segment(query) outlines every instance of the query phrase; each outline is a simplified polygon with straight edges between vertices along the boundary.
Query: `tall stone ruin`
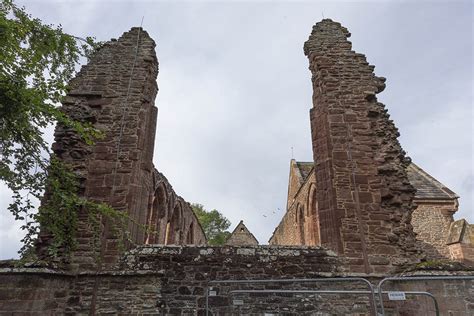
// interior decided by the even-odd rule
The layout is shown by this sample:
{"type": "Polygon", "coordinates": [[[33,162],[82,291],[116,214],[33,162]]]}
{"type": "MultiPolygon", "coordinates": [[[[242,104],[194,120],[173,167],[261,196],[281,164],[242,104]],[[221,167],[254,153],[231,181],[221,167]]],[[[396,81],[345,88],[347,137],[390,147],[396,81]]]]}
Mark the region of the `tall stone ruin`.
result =
{"type": "MultiPolygon", "coordinates": [[[[128,225],[125,229],[131,246],[147,243],[159,243],[178,244],[189,243],[204,244],[206,241],[201,228],[188,203],[175,194],[165,177],[155,169],[152,162],[158,109],[153,105],[158,89],[156,80],[158,73],[158,62],[155,51],[155,43],[146,32],[140,28],[133,28],[118,39],[106,43],[81,70],[69,85],[69,91],[63,102],[62,110],[73,119],[83,122],[88,122],[104,133],[104,138],[96,140],[95,145],[87,145],[72,129],[58,126],[55,131],[55,142],[52,150],[58,158],[72,167],[80,182],[80,195],[90,200],[106,203],[118,211],[125,212],[129,218],[128,225]],[[158,230],[157,235],[147,234],[146,226],[152,230],[158,230]]],[[[77,235],[78,247],[72,259],[73,263],[83,268],[91,268],[95,266],[94,233],[88,219],[87,210],[83,209],[79,215],[79,225],[77,235]]],[[[116,262],[118,256],[119,236],[113,232],[110,221],[106,219],[101,221],[100,234],[100,255],[102,263],[109,264],[116,262]]],[[[51,237],[44,230],[40,235],[43,251],[51,237]]]]}
{"type": "Polygon", "coordinates": [[[364,55],[351,50],[351,44],[347,39],[350,35],[347,29],[329,19],[325,19],[315,25],[303,49],[308,59],[313,81],[313,107],[310,112],[313,151],[316,179],[316,196],[321,245],[335,251],[346,258],[348,270],[355,272],[390,272],[394,266],[412,262],[416,256],[415,236],[410,223],[415,189],[409,184],[406,169],[409,162],[397,139],[399,133],[383,104],[377,101],[376,95],[385,89],[385,78],[374,76],[374,67],[368,63],[364,55]]]}

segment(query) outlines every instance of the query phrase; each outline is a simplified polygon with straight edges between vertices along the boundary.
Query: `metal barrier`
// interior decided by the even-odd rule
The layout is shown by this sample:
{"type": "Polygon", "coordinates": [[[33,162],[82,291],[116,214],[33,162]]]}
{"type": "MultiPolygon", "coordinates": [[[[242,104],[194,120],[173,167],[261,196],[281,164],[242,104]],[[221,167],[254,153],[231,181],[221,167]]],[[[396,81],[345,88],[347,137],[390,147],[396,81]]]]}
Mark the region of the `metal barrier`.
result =
{"type": "MultiPolygon", "coordinates": [[[[382,279],[377,286],[377,290],[380,303],[381,311],[381,315],[385,316],[385,312],[383,300],[383,294],[388,292],[382,290],[382,287],[385,282],[392,281],[418,281],[422,280],[427,281],[453,280],[474,280],[474,276],[414,276],[412,277],[390,277],[382,279]]],[[[421,294],[419,295],[424,295],[428,296],[432,298],[435,306],[436,315],[439,316],[439,308],[438,303],[435,297],[431,293],[427,292],[417,292],[421,294]]],[[[404,291],[405,293],[410,294],[410,292],[404,291]]]]}
{"type": "MultiPolygon", "coordinates": [[[[347,290],[349,291],[341,290],[234,290],[229,292],[230,294],[263,293],[281,293],[304,294],[371,294],[371,292],[369,291],[347,290]]],[[[436,316],[439,316],[439,306],[435,296],[428,292],[418,291],[404,291],[405,294],[412,295],[421,295],[430,297],[433,301],[436,313],[436,316]]],[[[383,294],[388,294],[388,291],[384,291],[383,294]]]]}
{"type": "MultiPolygon", "coordinates": [[[[239,280],[219,280],[209,281],[206,287],[205,299],[206,309],[206,316],[209,316],[209,294],[210,286],[214,284],[244,284],[279,283],[314,282],[361,282],[365,284],[369,291],[353,290],[290,290],[232,290],[228,294],[251,293],[282,293],[305,294],[323,294],[327,295],[336,294],[365,294],[369,295],[371,308],[373,315],[380,315],[385,316],[385,310],[383,300],[383,294],[387,294],[391,291],[383,291],[383,287],[384,283],[392,281],[421,281],[460,280],[474,280],[474,276],[414,276],[410,277],[388,277],[381,280],[375,290],[373,285],[367,279],[360,277],[323,278],[303,279],[279,279],[239,280]],[[380,304],[381,314],[378,314],[377,304],[375,296],[376,291],[380,304]]],[[[432,293],[423,291],[403,291],[405,294],[426,296],[432,299],[436,315],[440,315],[439,305],[436,298],[432,293]]]]}
{"type": "MultiPolygon", "coordinates": [[[[373,315],[377,315],[375,293],[373,285],[365,278],[357,277],[342,277],[340,278],[323,278],[301,279],[273,279],[261,280],[263,279],[255,280],[219,280],[209,281],[206,290],[206,316],[210,315],[209,314],[209,289],[210,285],[215,284],[244,284],[279,283],[311,282],[363,282],[367,287],[370,291],[360,291],[364,293],[357,293],[348,291],[344,291],[337,293],[331,293],[337,290],[321,290],[317,292],[329,294],[370,294],[370,303],[373,315]]],[[[305,290],[299,290],[302,291],[307,291],[305,290]]]]}

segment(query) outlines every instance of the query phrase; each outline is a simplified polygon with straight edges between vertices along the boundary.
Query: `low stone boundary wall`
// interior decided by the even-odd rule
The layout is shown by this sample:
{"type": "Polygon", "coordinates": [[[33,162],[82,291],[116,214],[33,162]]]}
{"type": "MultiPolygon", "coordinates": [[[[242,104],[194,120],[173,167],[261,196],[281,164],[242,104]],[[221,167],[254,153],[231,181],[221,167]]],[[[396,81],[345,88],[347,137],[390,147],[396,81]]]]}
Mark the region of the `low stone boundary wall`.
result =
{"type": "MultiPolygon", "coordinates": [[[[123,256],[114,270],[100,272],[86,271],[75,274],[43,268],[15,268],[4,265],[0,270],[0,315],[111,314],[198,315],[205,315],[207,282],[215,280],[314,278],[341,277],[341,282],[296,282],[288,283],[270,282],[263,284],[224,284],[212,285],[214,293],[209,299],[210,315],[248,314],[259,315],[266,313],[289,315],[370,315],[371,302],[368,294],[318,294],[258,293],[229,295],[232,290],[280,290],[284,289],[313,290],[347,290],[368,291],[363,282],[347,282],[342,278],[353,277],[364,277],[375,285],[385,276],[379,275],[345,274],[338,270],[339,260],[334,254],[321,248],[257,246],[253,247],[237,247],[145,246],[133,250],[123,256]]],[[[440,305],[442,315],[474,315],[474,281],[446,281],[387,282],[383,290],[427,291],[435,295],[440,305]]],[[[386,315],[433,315],[433,301],[418,297],[408,297],[406,302],[385,301],[386,315]]],[[[473,272],[422,271],[409,274],[440,275],[469,275],[473,272]]]]}

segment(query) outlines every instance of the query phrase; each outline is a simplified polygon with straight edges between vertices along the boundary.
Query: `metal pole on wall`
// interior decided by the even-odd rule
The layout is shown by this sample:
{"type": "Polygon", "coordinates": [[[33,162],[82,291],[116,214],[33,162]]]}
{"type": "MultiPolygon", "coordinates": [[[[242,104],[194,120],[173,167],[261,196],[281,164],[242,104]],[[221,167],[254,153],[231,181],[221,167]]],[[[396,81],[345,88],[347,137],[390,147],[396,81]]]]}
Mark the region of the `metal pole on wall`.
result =
{"type": "Polygon", "coordinates": [[[209,285],[207,284],[206,286],[205,301],[206,316],[209,316],[209,285]]]}

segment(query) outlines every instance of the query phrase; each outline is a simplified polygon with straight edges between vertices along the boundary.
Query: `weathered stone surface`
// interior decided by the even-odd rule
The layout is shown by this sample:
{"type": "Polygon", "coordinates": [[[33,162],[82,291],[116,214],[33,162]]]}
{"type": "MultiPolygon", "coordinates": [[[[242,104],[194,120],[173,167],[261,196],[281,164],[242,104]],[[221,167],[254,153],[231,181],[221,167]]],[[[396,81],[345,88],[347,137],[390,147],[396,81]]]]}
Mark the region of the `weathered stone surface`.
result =
{"type": "Polygon", "coordinates": [[[245,225],[242,220],[241,220],[229,237],[226,242],[226,245],[231,246],[247,246],[258,245],[258,241],[255,237],[248,229],[245,225]]]}
{"type": "MultiPolygon", "coordinates": [[[[225,247],[149,246],[140,247],[127,253],[114,268],[97,273],[67,273],[50,269],[14,268],[0,262],[0,315],[18,314],[37,315],[60,314],[113,314],[204,315],[206,303],[205,293],[208,285],[216,295],[209,297],[209,305],[212,315],[278,313],[288,315],[370,315],[370,304],[367,294],[342,294],[338,295],[277,293],[273,294],[254,293],[250,294],[233,294],[229,291],[262,289],[271,290],[368,290],[364,283],[343,281],[343,277],[358,276],[366,277],[373,285],[381,281],[382,275],[346,274],[340,272],[340,259],[333,253],[318,247],[271,247],[267,246],[225,247]],[[295,278],[320,278],[341,277],[339,282],[278,282],[233,284],[227,282],[209,285],[208,281],[257,280],[273,280],[295,278]],[[233,305],[235,299],[243,300],[244,305],[233,305]]],[[[437,297],[441,309],[441,315],[468,315],[473,312],[472,291],[474,280],[456,281],[443,280],[396,283],[385,283],[384,290],[407,290],[428,291],[437,297]]],[[[386,300],[385,305],[387,315],[433,315],[433,306],[431,301],[418,297],[412,297],[400,303],[386,300]]],[[[469,272],[424,270],[411,272],[406,275],[465,275],[469,272]]]]}
{"type": "MultiPolygon", "coordinates": [[[[69,92],[63,104],[62,110],[76,120],[90,123],[104,133],[104,138],[97,140],[94,145],[88,145],[78,137],[73,130],[60,125],[55,129],[55,142],[52,149],[58,158],[72,166],[74,171],[80,178],[81,195],[89,199],[106,203],[117,210],[127,213],[130,219],[127,229],[130,242],[129,247],[146,243],[204,244],[206,240],[202,230],[190,206],[174,192],[165,177],[154,169],[152,161],[157,117],[157,109],[153,104],[158,90],[156,79],[158,72],[158,63],[155,52],[155,43],[142,28],[132,28],[117,40],[106,43],[81,70],[71,82],[69,92]],[[148,232],[145,227],[151,228],[148,232]]],[[[114,224],[106,219],[102,219],[99,245],[95,246],[86,210],[82,210],[79,216],[79,226],[77,234],[79,245],[72,259],[72,265],[83,269],[94,268],[97,255],[103,258],[106,264],[112,264],[117,258],[119,241],[117,235],[112,233],[114,224]]],[[[40,256],[47,256],[46,248],[51,238],[43,228],[40,238],[39,252],[40,256]]]]}
{"type": "Polygon", "coordinates": [[[449,249],[449,257],[453,260],[459,261],[470,266],[474,267],[474,225],[469,224],[466,220],[462,219],[452,222],[450,225],[448,235],[447,242],[449,249]]]}
{"type": "Polygon", "coordinates": [[[417,207],[413,213],[412,218],[412,225],[417,235],[417,239],[426,256],[431,259],[449,258],[449,250],[447,244],[447,240],[450,226],[453,221],[453,215],[457,208],[457,202],[453,201],[447,201],[439,200],[435,201],[425,200],[415,201],[417,207]]]}
{"type": "MultiPolygon", "coordinates": [[[[448,188],[428,174],[414,163],[410,163],[407,169],[409,181],[417,189],[414,200],[416,208],[413,212],[411,223],[416,234],[417,244],[422,250],[426,260],[452,259],[468,263],[469,257],[469,248],[473,246],[468,237],[463,239],[462,245],[453,245],[461,242],[460,238],[465,226],[470,227],[468,223],[464,221],[453,222],[453,215],[458,209],[458,196],[448,188]]],[[[312,205],[318,202],[314,200],[315,179],[313,162],[298,162],[292,160],[290,166],[288,205],[287,211],[268,242],[273,245],[319,245],[319,233],[318,218],[312,205]]],[[[389,221],[395,219],[383,212],[373,212],[369,214],[369,220],[380,220],[389,221]]],[[[398,242],[399,237],[384,228],[370,227],[371,231],[386,232],[389,242],[398,242]]],[[[358,234],[354,233],[348,233],[344,236],[353,240],[352,245],[362,250],[358,234]]],[[[368,185],[368,176],[355,174],[354,179],[356,184],[368,185]]],[[[340,190],[341,194],[351,197],[352,192],[348,190],[340,190]]],[[[352,210],[356,207],[355,203],[345,203],[348,208],[352,210]]],[[[370,262],[381,262],[375,256],[370,262]]]]}
{"type": "Polygon", "coordinates": [[[273,233],[269,241],[269,245],[320,245],[319,238],[319,224],[318,215],[316,211],[315,186],[315,175],[312,162],[308,163],[291,160],[290,167],[288,205],[287,211],[279,224],[273,233]]]}
{"type": "Polygon", "coordinates": [[[396,138],[400,135],[383,105],[374,96],[385,88],[385,78],[378,77],[373,74],[374,67],[368,64],[364,55],[351,51],[351,44],[347,39],[351,34],[338,23],[326,19],[314,25],[312,33],[304,46],[304,52],[308,56],[313,84],[313,107],[310,112],[316,180],[316,187],[315,191],[319,221],[321,245],[334,250],[356,264],[348,266],[349,270],[356,272],[380,272],[393,270],[394,266],[403,261],[407,263],[415,260],[417,252],[414,233],[410,223],[415,190],[409,183],[406,171],[409,161],[396,138]],[[387,266],[369,264],[381,254],[394,258],[387,266]],[[392,242],[388,240],[389,233],[398,236],[398,242],[392,242]],[[381,214],[376,218],[371,218],[371,214],[381,214]],[[354,241],[360,242],[360,246],[354,247],[354,241]]]}

